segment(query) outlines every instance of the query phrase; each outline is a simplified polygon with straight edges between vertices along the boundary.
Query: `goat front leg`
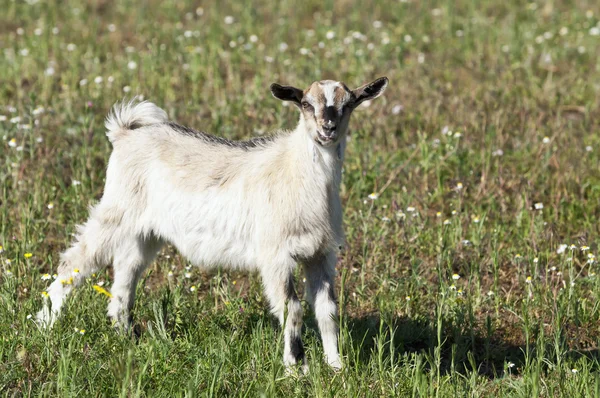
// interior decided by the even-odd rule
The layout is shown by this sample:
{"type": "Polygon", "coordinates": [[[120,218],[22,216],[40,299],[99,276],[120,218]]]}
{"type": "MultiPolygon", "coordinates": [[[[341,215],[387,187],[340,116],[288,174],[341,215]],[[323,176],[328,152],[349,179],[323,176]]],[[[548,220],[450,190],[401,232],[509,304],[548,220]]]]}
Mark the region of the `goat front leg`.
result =
{"type": "Polygon", "coordinates": [[[302,361],[304,371],[307,371],[306,362],[304,349],[301,337],[303,312],[300,300],[298,298],[294,286],[292,271],[293,267],[290,267],[288,272],[281,273],[279,269],[265,269],[261,272],[266,295],[269,301],[271,308],[271,312],[276,316],[280,323],[284,332],[284,351],[283,360],[286,367],[290,367],[302,361]],[[286,302],[287,300],[287,317],[285,317],[285,312],[286,302]]]}
{"type": "Polygon", "coordinates": [[[314,310],[315,316],[318,324],[322,339],[325,358],[327,362],[333,369],[341,369],[341,362],[338,350],[338,345],[337,308],[334,283],[335,277],[335,266],[337,259],[336,253],[332,251],[327,253],[317,255],[305,262],[304,266],[307,283],[307,300],[314,310]]]}

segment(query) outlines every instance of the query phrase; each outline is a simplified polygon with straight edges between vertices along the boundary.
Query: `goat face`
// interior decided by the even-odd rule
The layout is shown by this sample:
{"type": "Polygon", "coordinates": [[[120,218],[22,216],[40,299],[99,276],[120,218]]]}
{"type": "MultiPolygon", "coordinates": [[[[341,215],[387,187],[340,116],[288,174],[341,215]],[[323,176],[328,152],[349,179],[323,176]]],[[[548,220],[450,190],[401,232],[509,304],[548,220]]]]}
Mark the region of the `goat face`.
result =
{"type": "Polygon", "coordinates": [[[337,144],[347,131],[349,119],[352,112],[358,105],[364,101],[376,98],[384,92],[388,84],[388,79],[383,77],[364,85],[354,90],[350,90],[344,83],[330,80],[325,80],[312,83],[309,88],[303,91],[295,87],[276,84],[271,84],[271,92],[277,98],[284,101],[290,101],[300,108],[303,121],[310,138],[323,147],[327,147],[337,144]]]}

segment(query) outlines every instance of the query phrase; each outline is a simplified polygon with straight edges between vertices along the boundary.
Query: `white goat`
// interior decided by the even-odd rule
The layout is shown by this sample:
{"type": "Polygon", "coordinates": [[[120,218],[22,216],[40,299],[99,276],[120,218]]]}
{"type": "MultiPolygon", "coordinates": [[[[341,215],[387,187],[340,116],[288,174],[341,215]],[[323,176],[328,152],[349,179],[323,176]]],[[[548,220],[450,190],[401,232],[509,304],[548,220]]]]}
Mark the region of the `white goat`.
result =
{"type": "Polygon", "coordinates": [[[165,243],[172,243],[192,264],[259,270],[271,309],[284,329],[284,363],[289,366],[305,359],[301,338],[302,308],[294,288],[293,273],[298,261],[303,265],[307,281],[307,299],[313,307],[323,341],[325,358],[332,367],[341,368],[337,344],[336,305],[334,282],[337,249],[343,244],[342,215],[339,191],[348,124],[351,112],[362,102],[380,96],[388,85],[388,78],[380,78],[355,90],[349,90],[343,83],[332,81],[315,82],[305,91],[289,86],[271,85],[271,92],[278,99],[292,102],[302,110],[299,122],[295,130],[244,142],[225,140],[169,122],[165,112],[150,102],[116,104],[106,121],[107,135],[114,147],[108,165],[104,195],[98,204],[92,208],[87,222],[79,228],[75,243],[61,255],[57,278],[48,289],[51,307],[46,303],[37,316],[44,325],[52,325],[68,293],[90,274],[112,263],[114,270],[114,280],[107,314],[119,325],[128,327],[137,283],[142,273],[165,243]],[[283,316],[287,300],[287,321],[283,316]]]}

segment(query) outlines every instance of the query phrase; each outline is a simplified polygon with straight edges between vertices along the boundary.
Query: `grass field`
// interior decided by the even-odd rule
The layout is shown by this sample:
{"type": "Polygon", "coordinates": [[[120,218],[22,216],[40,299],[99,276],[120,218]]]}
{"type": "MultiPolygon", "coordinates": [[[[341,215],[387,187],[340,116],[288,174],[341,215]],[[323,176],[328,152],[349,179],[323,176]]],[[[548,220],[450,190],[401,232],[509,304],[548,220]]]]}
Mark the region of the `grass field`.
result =
{"type": "Polygon", "coordinates": [[[143,7],[132,1],[3,1],[0,18],[0,392],[6,396],[200,396],[456,397],[460,396],[579,397],[600,395],[600,271],[597,258],[600,208],[600,101],[600,5],[594,0],[502,1],[362,1],[359,6],[349,1],[259,1],[252,5],[234,2],[151,1],[143,7]],[[313,81],[332,77],[353,87],[386,75],[391,82],[385,96],[357,110],[353,117],[342,186],[347,244],[338,264],[340,346],[345,368],[336,374],[324,364],[316,325],[307,310],[304,338],[310,369],[307,375],[286,373],[282,363],[282,335],[266,308],[258,276],[193,268],[172,249],[164,250],[140,283],[134,314],[138,338],[115,333],[106,315],[107,298],[92,288],[99,284],[110,290],[110,270],[95,275],[69,299],[62,317],[51,331],[40,330],[33,321],[59,259],[77,225],[87,217],[87,207],[101,197],[110,144],[104,134],[103,120],[113,102],[139,94],[163,107],[177,122],[230,138],[247,138],[295,125],[298,111],[272,98],[267,87],[272,81],[306,87],[313,81]]]}

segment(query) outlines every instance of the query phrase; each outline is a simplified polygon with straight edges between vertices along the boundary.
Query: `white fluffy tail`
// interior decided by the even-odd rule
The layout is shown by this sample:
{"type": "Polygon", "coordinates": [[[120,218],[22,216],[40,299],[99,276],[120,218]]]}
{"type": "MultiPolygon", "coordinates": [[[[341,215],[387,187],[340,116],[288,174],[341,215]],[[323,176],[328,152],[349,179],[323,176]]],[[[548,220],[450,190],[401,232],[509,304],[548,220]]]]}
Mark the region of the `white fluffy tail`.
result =
{"type": "Polygon", "coordinates": [[[113,144],[124,132],[152,124],[164,123],[168,121],[168,117],[165,111],[154,104],[147,101],[137,102],[135,99],[127,102],[116,103],[107,117],[105,124],[107,131],[107,136],[113,144]]]}

